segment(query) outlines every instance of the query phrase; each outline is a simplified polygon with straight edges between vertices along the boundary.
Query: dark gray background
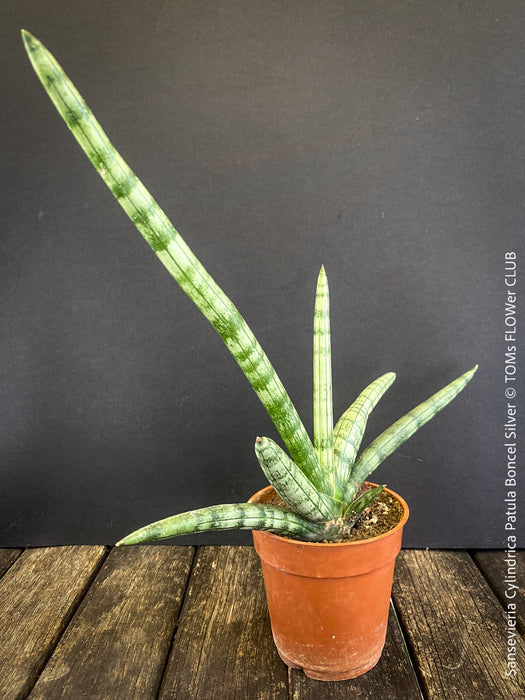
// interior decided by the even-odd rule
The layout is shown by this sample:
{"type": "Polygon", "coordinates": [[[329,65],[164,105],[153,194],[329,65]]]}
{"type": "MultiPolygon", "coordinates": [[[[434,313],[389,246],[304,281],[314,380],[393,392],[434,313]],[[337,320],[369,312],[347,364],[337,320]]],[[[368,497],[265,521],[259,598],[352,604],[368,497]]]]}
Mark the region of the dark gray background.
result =
{"type": "MultiPolygon", "coordinates": [[[[125,0],[75,3],[34,1],[2,4],[2,120],[0,288],[0,545],[113,542],[134,528],[179,511],[220,502],[243,501],[266,483],[252,451],[255,436],[277,436],[267,415],[217,335],[164,270],[108,192],[54,110],[30,66],[20,40],[21,26],[35,34],[62,63],[131,167],[147,185],[204,264],[240,308],[272,360],[309,430],[311,426],[311,325],[316,277],[323,262],[331,285],[335,414],[339,416],[366,384],[388,370],[399,376],[372,416],[365,438],[367,442],[409,409],[478,362],[481,370],[459,398],[393,455],[373,476],[405,496],[412,510],[404,544],[421,547],[498,547],[505,544],[504,517],[503,276],[504,252],[521,250],[524,230],[525,5],[518,1],[246,1],[193,2],[125,0]]],[[[219,533],[177,542],[249,542],[249,533],[219,533]]]]}

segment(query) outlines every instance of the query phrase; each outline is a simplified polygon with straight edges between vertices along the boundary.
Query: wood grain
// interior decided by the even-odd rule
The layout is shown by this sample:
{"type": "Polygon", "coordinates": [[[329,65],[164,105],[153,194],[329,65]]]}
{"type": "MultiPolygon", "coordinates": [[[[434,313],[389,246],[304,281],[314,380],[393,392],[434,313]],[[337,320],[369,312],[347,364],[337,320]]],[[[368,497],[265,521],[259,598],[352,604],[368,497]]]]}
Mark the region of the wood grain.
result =
{"type": "Polygon", "coordinates": [[[22,553],[22,549],[0,549],[0,579],[4,574],[22,553]]]}
{"type": "Polygon", "coordinates": [[[516,552],[515,562],[511,559],[509,564],[506,560],[509,556],[503,551],[481,551],[474,554],[474,560],[495,593],[501,604],[506,608],[510,602],[516,602],[517,622],[518,629],[523,636],[525,633],[525,551],[516,552]],[[517,589],[512,588],[506,580],[507,577],[512,585],[516,585],[517,589]],[[513,563],[515,563],[515,573],[513,569],[513,563]]]}
{"type": "Polygon", "coordinates": [[[144,700],[156,698],[194,555],[194,548],[186,546],[143,546],[114,548],[102,567],[77,613],[30,695],[31,700],[95,698],[99,700],[144,700]]]}
{"type": "MultiPolygon", "coordinates": [[[[473,560],[466,552],[403,551],[397,561],[393,593],[401,630],[391,610],[385,651],[377,667],[358,679],[335,683],[315,682],[296,670],[289,671],[279,659],[272,640],[258,557],[251,547],[201,547],[194,561],[194,548],[182,546],[124,547],[112,550],[109,557],[105,548],[79,546],[21,550],[0,549],[0,694],[1,700],[75,698],[122,700],[176,699],[335,700],[351,697],[414,700],[420,696],[411,661],[424,696],[430,700],[524,698],[525,642],[515,633],[517,678],[507,678],[509,628],[505,598],[507,568],[504,552],[477,552],[473,560]]],[[[518,625],[523,624],[524,552],[517,553],[518,625]]]]}
{"type": "Polygon", "coordinates": [[[517,636],[516,661],[521,670],[515,678],[507,677],[507,635],[504,611],[488,585],[468,554],[459,552],[413,550],[401,552],[397,561],[393,592],[396,608],[405,630],[409,647],[416,660],[420,681],[428,698],[437,700],[478,699],[495,700],[525,697],[525,686],[522,673],[525,666],[525,653],[523,640],[517,636]]]}
{"type": "Polygon", "coordinates": [[[252,547],[216,546],[199,549],[187,596],[160,694],[161,700],[170,700],[174,698],[235,700],[288,700],[287,668],[279,658],[272,639],[259,561],[252,547]]]}
{"type": "Polygon", "coordinates": [[[391,606],[386,641],[381,659],[375,667],[365,674],[357,678],[345,681],[333,682],[326,682],[309,679],[300,670],[291,669],[291,693],[293,700],[333,700],[385,698],[389,700],[421,700],[421,693],[403,639],[393,608],[391,606]]]}
{"type": "Polygon", "coordinates": [[[69,546],[26,550],[13,564],[0,581],[0,697],[5,700],[23,697],[32,686],[52,651],[57,641],[83,596],[106,551],[104,547],[98,546],[70,547],[69,546]]]}

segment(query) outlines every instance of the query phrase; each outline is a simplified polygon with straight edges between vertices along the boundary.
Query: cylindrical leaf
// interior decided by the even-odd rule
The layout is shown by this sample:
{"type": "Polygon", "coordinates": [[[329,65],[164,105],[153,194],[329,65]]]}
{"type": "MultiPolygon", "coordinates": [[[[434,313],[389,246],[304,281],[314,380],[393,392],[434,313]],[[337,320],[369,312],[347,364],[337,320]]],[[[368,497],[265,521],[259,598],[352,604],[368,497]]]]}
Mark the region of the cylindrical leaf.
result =
{"type": "Polygon", "coordinates": [[[277,493],[296,513],[313,522],[320,522],[330,520],[341,515],[341,504],[337,504],[331,497],[318,491],[286,453],[271,439],[262,437],[256,439],[255,450],[259,463],[265,474],[277,493]]]}
{"type": "Polygon", "coordinates": [[[318,278],[314,314],[313,343],[313,408],[314,444],[319,461],[332,490],[331,495],[338,496],[334,479],[333,464],[333,427],[332,382],[331,347],[329,305],[329,288],[324,266],[322,266],[318,278]]]}
{"type": "Polygon", "coordinates": [[[322,538],[323,528],[312,523],[291,512],[275,506],[263,504],[237,503],[211,506],[178,514],[150,524],[131,533],[118,542],[117,545],[128,545],[156,541],[182,535],[215,530],[243,529],[252,530],[264,530],[306,541],[315,541],[322,538]]]}
{"type": "Polygon", "coordinates": [[[28,32],[22,31],[24,43],[33,66],[49,96],[84,151],[104,181],[145,239],[171,274],[217,331],[236,360],[268,412],[294,460],[318,488],[327,490],[326,478],[320,466],[310,439],[286,391],[262,348],[236,307],[206,271],[147,190],[115,149],[83,99],[54,58],[40,42],[28,32]]]}
{"type": "MultiPolygon", "coordinates": [[[[357,460],[352,471],[349,489],[352,489],[355,482],[360,485],[392,452],[410,437],[421,427],[453,400],[472,378],[477,369],[477,364],[475,367],[459,377],[425,401],[417,406],[387,429],[366,448],[357,460]]],[[[347,503],[350,499],[346,493],[344,498],[347,503]]]]}
{"type": "Polygon", "coordinates": [[[395,374],[391,372],[378,378],[364,389],[355,401],[340,418],[334,430],[334,456],[337,482],[345,491],[347,497],[352,497],[358,491],[358,485],[350,496],[348,482],[364,433],[369,415],[377,404],[380,399],[395,379],[395,374]]]}

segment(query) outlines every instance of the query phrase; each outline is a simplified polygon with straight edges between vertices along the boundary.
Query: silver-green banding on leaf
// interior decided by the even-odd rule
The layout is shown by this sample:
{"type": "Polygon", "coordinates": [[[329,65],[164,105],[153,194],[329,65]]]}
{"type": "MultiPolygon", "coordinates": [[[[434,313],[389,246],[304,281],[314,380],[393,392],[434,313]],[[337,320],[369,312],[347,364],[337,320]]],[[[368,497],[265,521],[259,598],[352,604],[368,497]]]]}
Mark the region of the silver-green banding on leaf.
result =
{"type": "Polygon", "coordinates": [[[310,521],[317,522],[327,521],[340,516],[342,512],[342,504],[318,491],[286,453],[272,439],[263,437],[256,440],[255,451],[260,465],[266,476],[278,495],[297,513],[310,521]]]}
{"type": "Polygon", "coordinates": [[[39,41],[28,32],[22,31],[24,43],[34,69],[55,106],[97,171],[142,235],[171,274],[217,331],[243,371],[275,425],[295,462],[320,491],[329,492],[329,487],[311,441],[292,402],[265,353],[236,307],[210,276],[144,186],[115,149],[83,99],[55,59],[39,41]]]}
{"type": "Polygon", "coordinates": [[[333,427],[331,354],[328,285],[324,268],[319,273],[314,316],[314,439],[312,443],[298,414],[269,360],[237,308],[207,272],[147,190],[115,149],[81,96],[51,54],[28,32],[22,31],[24,44],[35,71],[56,108],[99,174],[136,227],[170,273],[219,334],[252,386],[284,441],[290,456],[269,438],[257,439],[256,453],[265,474],[292,511],[263,503],[218,505],[182,513],[148,525],[122,539],[118,544],[133,544],[206,531],[234,529],[260,529],[306,541],[334,541],[347,536],[361,513],[379,493],[383,487],[372,489],[353,500],[362,483],[381,462],[456,396],[472,378],[477,366],[415,408],[384,432],[357,457],[369,414],[395,378],[393,373],[385,374],[367,387],[333,427]]]}
{"type": "Polygon", "coordinates": [[[333,459],[333,418],[331,348],[330,327],[329,288],[324,266],[322,266],[318,278],[315,301],[313,335],[313,408],[314,446],[321,466],[331,487],[331,493],[335,498],[341,495],[334,480],[333,459]]]}
{"type": "Polygon", "coordinates": [[[364,389],[353,404],[345,412],[338,421],[334,430],[334,456],[336,479],[337,483],[345,489],[345,500],[350,500],[359,488],[360,484],[354,482],[349,484],[350,475],[358,453],[369,416],[380,399],[395,379],[395,373],[390,372],[378,378],[364,389]]]}
{"type": "Polygon", "coordinates": [[[324,524],[317,525],[300,517],[299,515],[275,506],[263,504],[237,503],[233,504],[216,505],[182,513],[150,524],[131,533],[118,542],[117,545],[127,545],[156,541],[182,535],[208,531],[238,529],[263,530],[305,541],[320,541],[324,534],[324,524]]]}
{"type": "Polygon", "coordinates": [[[395,450],[420,428],[453,400],[472,378],[477,369],[477,365],[462,375],[413,409],[375,439],[362,453],[356,461],[350,477],[351,481],[344,499],[346,503],[351,500],[348,496],[355,482],[360,484],[395,450]]]}

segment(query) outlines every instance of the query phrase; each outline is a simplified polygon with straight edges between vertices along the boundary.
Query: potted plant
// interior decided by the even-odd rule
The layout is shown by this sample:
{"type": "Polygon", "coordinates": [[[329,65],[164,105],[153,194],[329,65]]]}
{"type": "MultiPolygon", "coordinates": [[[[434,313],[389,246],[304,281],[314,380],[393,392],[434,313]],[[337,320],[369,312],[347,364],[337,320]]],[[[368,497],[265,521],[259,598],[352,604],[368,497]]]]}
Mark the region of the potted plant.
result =
{"type": "Polygon", "coordinates": [[[97,171],[166,268],[216,329],[262,402],[287,448],[289,455],[270,438],[256,438],[255,454],[271,486],[254,495],[247,503],[215,505],[165,518],[127,535],[118,544],[135,544],[203,531],[239,528],[253,530],[254,544],[261,558],[274,637],[280,655],[287,664],[303,668],[310,677],[333,680],[354,677],[370,669],[379,659],[385,638],[394,562],[401,545],[402,530],[409,513],[404,499],[384,487],[366,482],[371,473],[402,443],[446,405],[465,387],[478,367],[471,369],[406,414],[359,453],[368,416],[396,377],[391,372],[369,384],[334,425],[333,421],[328,283],[323,267],[319,274],[314,311],[314,439],[312,443],[286,391],[261,346],[232,302],[212,279],[140,181],[115,150],[93,114],[51,54],[30,33],[23,31],[23,40],[31,62],[46,91],[97,171]],[[369,527],[383,524],[383,533],[369,527]]]}

